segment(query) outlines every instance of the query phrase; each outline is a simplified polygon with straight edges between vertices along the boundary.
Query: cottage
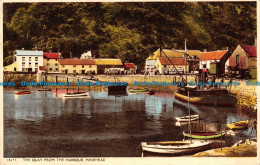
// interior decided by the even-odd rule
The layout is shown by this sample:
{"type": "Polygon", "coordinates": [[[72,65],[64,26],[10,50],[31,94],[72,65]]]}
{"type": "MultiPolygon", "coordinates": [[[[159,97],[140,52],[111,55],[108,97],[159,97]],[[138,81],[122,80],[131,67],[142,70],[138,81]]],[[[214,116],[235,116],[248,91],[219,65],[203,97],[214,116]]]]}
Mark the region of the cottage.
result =
{"type": "Polygon", "coordinates": [[[256,46],[251,46],[239,44],[233,52],[230,57],[227,61],[225,66],[226,72],[232,71],[236,72],[236,71],[240,73],[238,74],[243,74],[243,72],[247,72],[248,71],[251,78],[256,78],[257,72],[257,55],[256,46]]]}
{"type": "MultiPolygon", "coordinates": [[[[155,63],[157,60],[157,59],[161,57],[164,58],[167,56],[169,58],[185,58],[185,50],[165,49],[159,49],[156,51],[146,59],[145,68],[145,73],[148,74],[153,74],[158,71],[158,70],[155,65],[155,63]]],[[[190,66],[191,64],[189,71],[198,69],[198,67],[195,67],[199,65],[198,59],[199,59],[201,55],[201,51],[197,50],[187,50],[188,59],[191,59],[189,63],[190,66]]]]}
{"type": "Polygon", "coordinates": [[[57,62],[59,62],[59,71],[64,74],[84,74],[88,73],[95,74],[97,73],[97,66],[95,62],[95,60],[91,59],[61,59],[57,62]]]}
{"type": "Polygon", "coordinates": [[[219,51],[203,52],[201,55],[200,61],[199,64],[200,64],[199,69],[205,69],[209,70],[211,74],[220,74],[224,73],[224,71],[225,63],[228,57],[228,50],[224,50],[226,51],[219,51]]]}
{"type": "Polygon", "coordinates": [[[125,68],[125,74],[136,74],[136,69],[137,69],[135,65],[132,63],[126,63],[124,64],[125,68]]]}
{"type": "Polygon", "coordinates": [[[44,58],[43,60],[43,64],[46,68],[46,72],[49,73],[58,73],[59,71],[59,65],[58,61],[60,57],[61,54],[59,53],[43,53],[44,58]]]}
{"type": "Polygon", "coordinates": [[[107,69],[112,68],[124,68],[124,67],[120,59],[103,59],[99,58],[101,59],[95,59],[95,62],[97,66],[97,73],[100,74],[104,74],[106,67],[107,69]]]}
{"type": "Polygon", "coordinates": [[[7,72],[13,72],[17,71],[17,62],[13,63],[4,67],[4,71],[7,72]]]}
{"type": "Polygon", "coordinates": [[[43,51],[23,50],[18,50],[14,51],[14,62],[17,62],[17,71],[28,72],[37,72],[39,67],[39,66],[43,66],[43,51]]]}
{"type": "Polygon", "coordinates": [[[183,74],[187,72],[186,71],[188,72],[188,65],[185,59],[183,58],[169,58],[169,59],[165,57],[161,57],[156,60],[155,65],[159,74],[177,74],[179,71],[179,74],[183,74]],[[187,67],[187,71],[186,69],[187,67]]]}

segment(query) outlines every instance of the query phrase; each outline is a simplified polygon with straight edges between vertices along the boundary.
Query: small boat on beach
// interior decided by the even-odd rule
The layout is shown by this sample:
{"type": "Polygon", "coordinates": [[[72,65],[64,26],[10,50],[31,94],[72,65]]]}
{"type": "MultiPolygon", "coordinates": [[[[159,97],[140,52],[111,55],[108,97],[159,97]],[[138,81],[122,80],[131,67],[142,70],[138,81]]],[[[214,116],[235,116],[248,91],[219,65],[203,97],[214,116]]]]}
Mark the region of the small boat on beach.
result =
{"type": "Polygon", "coordinates": [[[248,120],[244,120],[244,121],[235,122],[233,123],[227,124],[227,127],[230,129],[242,129],[247,127],[248,125],[248,120]]]}
{"type": "Polygon", "coordinates": [[[195,142],[181,141],[164,141],[160,142],[143,142],[141,143],[142,149],[143,151],[155,153],[168,154],[188,154],[190,153],[203,151],[207,149],[212,143],[212,142],[194,141],[195,142]]]}
{"type": "Polygon", "coordinates": [[[74,93],[70,93],[64,94],[64,97],[82,97],[89,96],[89,92],[72,92],[74,93]]]}
{"type": "Polygon", "coordinates": [[[17,95],[24,95],[31,94],[31,92],[29,91],[21,91],[19,92],[14,93],[17,95]]]}
{"type": "Polygon", "coordinates": [[[192,132],[191,134],[189,133],[183,132],[183,135],[190,138],[199,139],[211,139],[218,138],[225,135],[225,132],[223,131],[221,132],[192,132]]]}
{"type": "Polygon", "coordinates": [[[146,92],[150,90],[147,88],[142,89],[136,88],[138,89],[130,89],[130,92],[133,93],[146,92]]]}
{"type": "Polygon", "coordinates": [[[187,116],[175,117],[176,120],[180,122],[185,122],[199,120],[199,115],[189,115],[191,116],[187,116]]]}

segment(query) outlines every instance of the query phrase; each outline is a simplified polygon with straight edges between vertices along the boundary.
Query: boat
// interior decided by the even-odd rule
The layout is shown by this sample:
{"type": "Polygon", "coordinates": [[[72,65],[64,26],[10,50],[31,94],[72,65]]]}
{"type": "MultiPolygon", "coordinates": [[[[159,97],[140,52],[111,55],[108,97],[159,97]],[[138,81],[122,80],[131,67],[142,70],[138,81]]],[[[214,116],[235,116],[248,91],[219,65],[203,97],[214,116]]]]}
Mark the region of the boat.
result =
{"type": "Polygon", "coordinates": [[[188,122],[190,119],[192,121],[199,120],[199,115],[189,115],[191,116],[187,116],[175,117],[176,120],[180,122],[188,122]]]}
{"type": "Polygon", "coordinates": [[[22,95],[31,94],[31,92],[29,91],[21,91],[19,92],[14,93],[17,95],[22,95]]]}
{"type": "MultiPolygon", "coordinates": [[[[211,146],[212,142],[198,141],[193,141],[193,143],[190,137],[190,141],[171,141],[153,142],[141,142],[142,150],[148,152],[166,154],[185,154],[203,151],[207,149],[207,148],[211,146]]],[[[189,128],[191,132],[191,116],[189,119],[189,128]]],[[[188,101],[188,105],[189,113],[190,113],[189,103],[188,101]]],[[[188,95],[189,97],[189,93],[188,91],[188,95]]]]}
{"type": "Polygon", "coordinates": [[[51,91],[51,89],[49,88],[41,88],[43,89],[38,89],[38,91],[51,91]]]}
{"type": "MultiPolygon", "coordinates": [[[[235,103],[236,102],[234,97],[226,93],[228,91],[224,90],[213,90],[210,89],[206,91],[194,90],[192,95],[189,97],[190,101],[191,104],[209,106],[228,107],[232,107],[235,103]]],[[[184,92],[174,92],[175,98],[176,99],[180,101],[186,102],[188,101],[188,97],[186,96],[184,92]]]]}
{"type": "Polygon", "coordinates": [[[74,93],[70,93],[64,94],[64,97],[82,97],[89,96],[89,92],[72,92],[74,93]]]}
{"type": "Polygon", "coordinates": [[[230,129],[242,129],[247,127],[248,125],[248,120],[244,120],[244,121],[235,122],[233,123],[227,124],[227,127],[230,129]]]}
{"type": "Polygon", "coordinates": [[[130,89],[131,94],[132,93],[135,93],[146,92],[150,90],[147,88],[142,89],[136,88],[138,89],[130,89]]]}
{"type": "Polygon", "coordinates": [[[108,91],[111,92],[117,92],[122,91],[120,92],[126,91],[127,86],[122,86],[110,85],[112,86],[108,86],[108,91]]]}
{"type": "Polygon", "coordinates": [[[155,93],[155,91],[153,90],[151,90],[147,92],[147,95],[154,95],[155,93]]]}
{"type": "Polygon", "coordinates": [[[184,141],[164,141],[162,142],[143,142],[141,143],[142,149],[143,151],[155,153],[166,154],[186,154],[203,151],[207,149],[211,146],[212,142],[196,141],[192,142],[184,141]]]}
{"type": "Polygon", "coordinates": [[[218,138],[225,135],[225,132],[224,131],[220,132],[219,133],[217,132],[192,132],[191,134],[189,133],[183,132],[183,135],[190,138],[199,139],[211,139],[218,138]]]}

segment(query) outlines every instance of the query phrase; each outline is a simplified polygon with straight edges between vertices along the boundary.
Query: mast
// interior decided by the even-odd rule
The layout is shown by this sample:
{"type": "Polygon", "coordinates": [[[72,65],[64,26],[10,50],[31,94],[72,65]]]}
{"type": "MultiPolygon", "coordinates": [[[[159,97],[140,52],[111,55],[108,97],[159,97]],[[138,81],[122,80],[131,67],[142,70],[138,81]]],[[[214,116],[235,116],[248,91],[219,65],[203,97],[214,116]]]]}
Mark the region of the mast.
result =
{"type": "Polygon", "coordinates": [[[184,85],[187,85],[187,51],[186,42],[186,38],[185,40],[185,54],[184,52],[185,60],[185,70],[186,80],[186,84],[184,85]]]}
{"type": "Polygon", "coordinates": [[[189,127],[190,139],[190,143],[192,143],[191,130],[191,117],[190,110],[189,97],[189,89],[188,91],[188,104],[189,118],[189,127]]]}

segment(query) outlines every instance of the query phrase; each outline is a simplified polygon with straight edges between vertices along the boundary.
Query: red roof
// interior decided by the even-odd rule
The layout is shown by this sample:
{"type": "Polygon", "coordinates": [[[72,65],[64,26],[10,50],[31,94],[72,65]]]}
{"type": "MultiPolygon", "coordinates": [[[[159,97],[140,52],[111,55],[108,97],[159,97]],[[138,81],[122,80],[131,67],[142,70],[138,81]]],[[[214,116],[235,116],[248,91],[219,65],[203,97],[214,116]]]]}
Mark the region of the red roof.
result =
{"type": "Polygon", "coordinates": [[[43,53],[45,59],[59,59],[59,53],[43,53]]]}
{"type": "Polygon", "coordinates": [[[59,59],[59,64],[64,65],[95,65],[95,61],[92,59],[61,59],[60,61],[59,59]]]}
{"type": "Polygon", "coordinates": [[[39,66],[39,70],[41,71],[45,71],[47,69],[43,66],[39,66]]]}
{"type": "Polygon", "coordinates": [[[132,63],[125,63],[124,66],[125,64],[125,68],[135,68],[135,65],[132,63]]]}
{"type": "Polygon", "coordinates": [[[229,51],[215,51],[213,52],[204,52],[201,54],[200,61],[213,60],[219,60],[224,57],[224,55],[229,51]]]}
{"type": "Polygon", "coordinates": [[[171,64],[176,65],[186,65],[186,62],[184,58],[168,58],[170,59],[166,58],[159,58],[160,63],[163,65],[173,65],[171,64]]]}
{"type": "Polygon", "coordinates": [[[256,51],[257,53],[256,48],[255,46],[241,45],[240,45],[246,52],[247,53],[249,57],[257,57],[257,54],[256,51]]]}

